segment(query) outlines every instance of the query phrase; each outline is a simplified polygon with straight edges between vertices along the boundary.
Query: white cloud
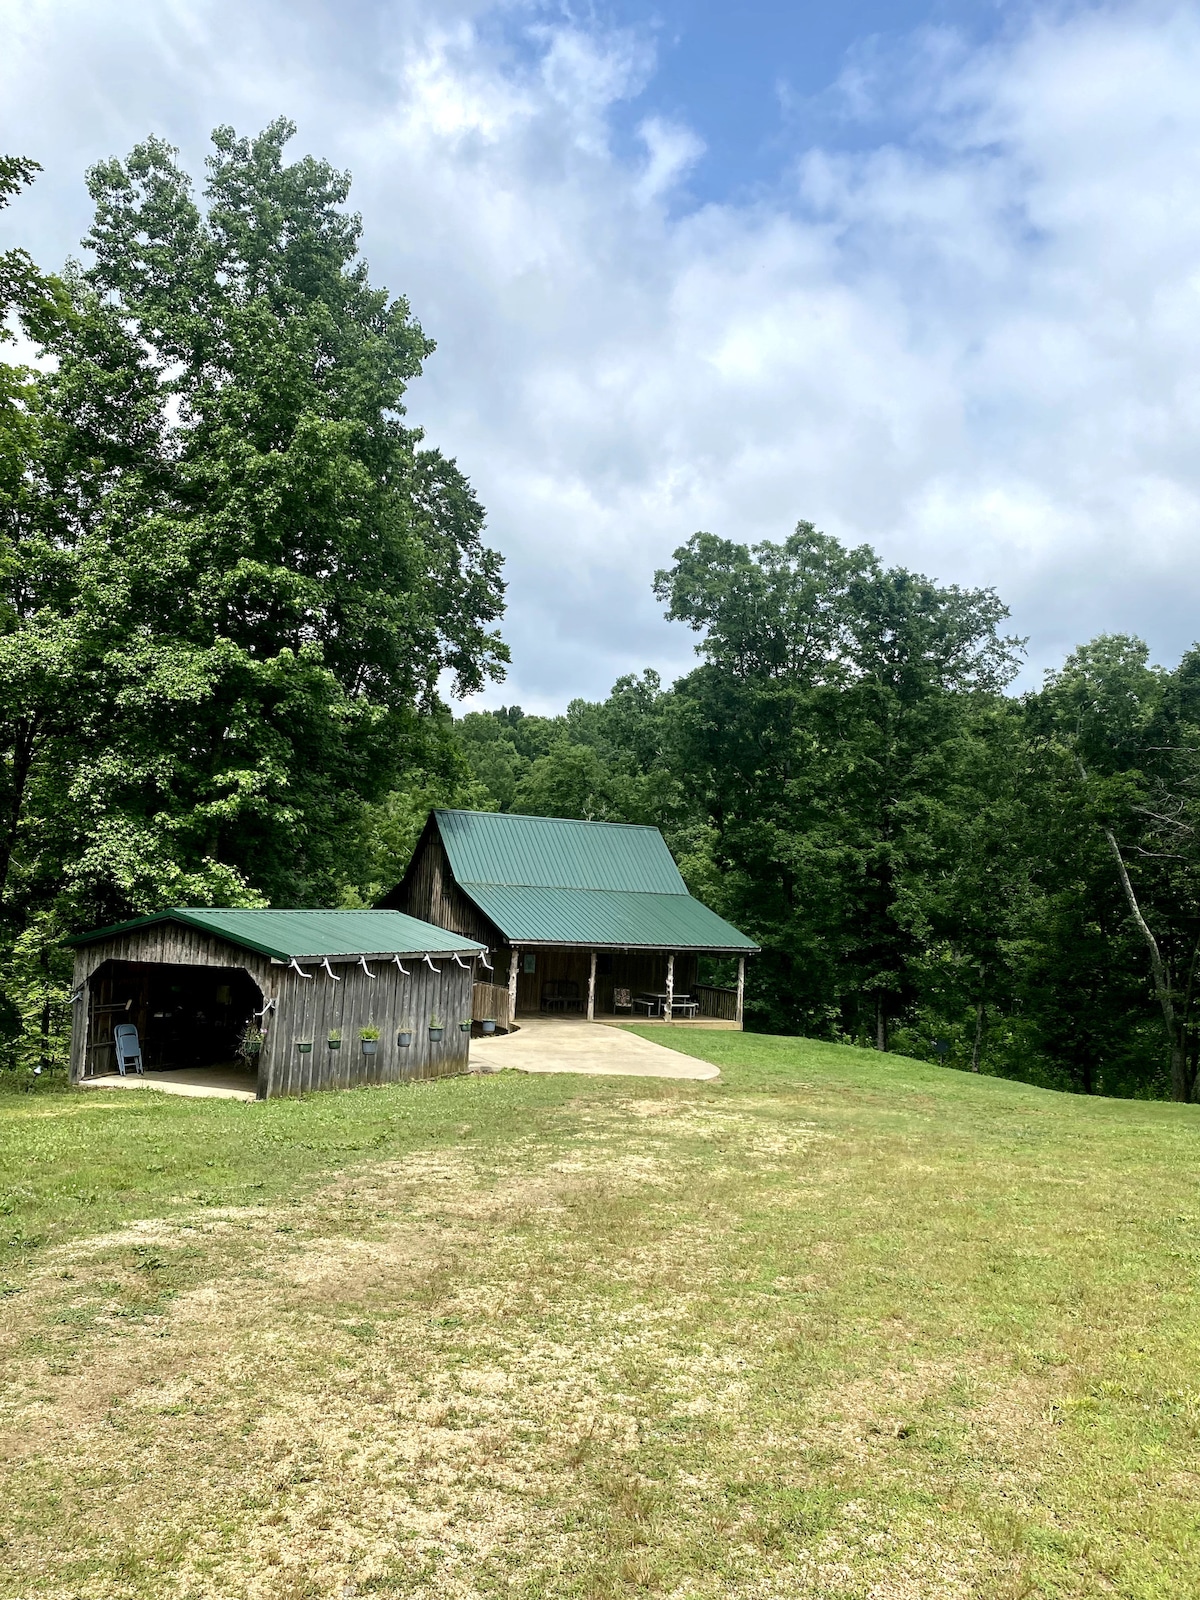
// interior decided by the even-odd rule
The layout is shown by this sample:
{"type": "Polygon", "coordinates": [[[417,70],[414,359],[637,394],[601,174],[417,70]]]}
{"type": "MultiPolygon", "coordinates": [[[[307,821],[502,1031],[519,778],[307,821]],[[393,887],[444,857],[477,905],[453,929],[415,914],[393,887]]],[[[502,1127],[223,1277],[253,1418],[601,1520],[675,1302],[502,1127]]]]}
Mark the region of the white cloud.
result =
{"type": "Polygon", "coordinates": [[[647,110],[633,151],[614,135],[614,110],[653,86],[653,58],[643,37],[567,24],[531,3],[272,4],[272,0],[133,0],[118,9],[72,0],[0,0],[0,146],[42,159],[47,175],[5,218],[47,265],[64,255],[87,223],[82,168],[155,129],[178,142],[198,173],[207,129],[227,120],[248,132],[282,110],[301,123],[298,144],[353,169],[374,277],[405,293],[440,347],[412,397],[412,413],[469,471],[491,513],[491,536],[509,558],[512,698],[549,706],[574,693],[601,693],[620,670],[686,667],[691,640],[658,620],[649,576],[697,526],[748,539],[782,536],[800,516],[948,581],[997,584],[1040,665],[1100,628],[1141,630],[1167,656],[1200,634],[1200,451],[1200,12],[1195,4],[1135,4],[1043,14],[982,52],[938,32],[851,64],[843,87],[854,150],[801,151],[775,191],[738,204],[692,205],[685,189],[704,148],[691,128],[647,110]]]}

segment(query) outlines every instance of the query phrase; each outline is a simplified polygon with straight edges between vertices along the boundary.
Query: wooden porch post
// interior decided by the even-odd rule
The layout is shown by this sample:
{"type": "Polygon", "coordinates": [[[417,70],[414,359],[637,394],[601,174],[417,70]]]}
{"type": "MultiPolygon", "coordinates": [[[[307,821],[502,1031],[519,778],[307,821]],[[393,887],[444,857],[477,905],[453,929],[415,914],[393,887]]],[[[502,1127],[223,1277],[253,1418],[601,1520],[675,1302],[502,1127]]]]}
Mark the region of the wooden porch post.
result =
{"type": "Polygon", "coordinates": [[[510,953],[510,964],[508,981],[510,1024],[515,1021],[517,998],[517,988],[519,953],[517,947],[513,946],[510,953]]]}
{"type": "Polygon", "coordinates": [[[82,951],[76,951],[74,962],[71,1015],[72,1019],[69,1077],[71,1083],[77,1083],[86,1072],[88,1039],[90,1034],[91,1006],[90,974],[82,951]]]}
{"type": "Polygon", "coordinates": [[[590,956],[590,965],[588,987],[587,1012],[587,1020],[593,1023],[595,1015],[595,997],[597,966],[597,953],[593,950],[590,956]]]}
{"type": "Polygon", "coordinates": [[[743,1023],[744,993],[745,983],[745,956],[739,956],[736,1007],[736,1015],[735,1019],[737,1027],[742,1029],[743,1023]]]}
{"type": "Polygon", "coordinates": [[[675,956],[673,952],[668,955],[666,988],[667,996],[664,1012],[665,1019],[668,1023],[672,1020],[674,989],[674,970],[675,956]]]}

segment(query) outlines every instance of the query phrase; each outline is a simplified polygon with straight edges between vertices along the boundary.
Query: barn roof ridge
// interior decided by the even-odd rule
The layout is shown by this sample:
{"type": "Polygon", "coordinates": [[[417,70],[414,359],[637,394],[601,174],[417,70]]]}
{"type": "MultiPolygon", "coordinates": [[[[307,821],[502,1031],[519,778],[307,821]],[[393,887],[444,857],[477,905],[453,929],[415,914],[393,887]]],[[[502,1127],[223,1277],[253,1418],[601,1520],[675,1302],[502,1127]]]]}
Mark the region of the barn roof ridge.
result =
{"type": "Polygon", "coordinates": [[[397,911],[367,909],[293,908],[237,908],[175,907],[70,937],[66,943],[78,946],[159,924],[174,921],[197,928],[233,944],[282,961],[307,958],[476,953],[486,948],[482,944],[397,911]]]}

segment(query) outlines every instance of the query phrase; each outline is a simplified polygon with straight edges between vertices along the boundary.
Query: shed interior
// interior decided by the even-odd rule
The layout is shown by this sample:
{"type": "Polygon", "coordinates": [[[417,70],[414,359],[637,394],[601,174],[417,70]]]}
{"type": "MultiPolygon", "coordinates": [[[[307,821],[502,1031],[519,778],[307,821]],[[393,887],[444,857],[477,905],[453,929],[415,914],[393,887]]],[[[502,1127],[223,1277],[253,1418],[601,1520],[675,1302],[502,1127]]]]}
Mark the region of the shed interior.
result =
{"type": "Polygon", "coordinates": [[[109,960],[91,976],[88,1038],[84,1075],[93,1076],[114,1071],[113,1028],[126,1020],[137,1026],[146,1071],[212,1067],[234,1063],[242,1032],[265,1003],[257,985],[243,968],[109,960]]]}

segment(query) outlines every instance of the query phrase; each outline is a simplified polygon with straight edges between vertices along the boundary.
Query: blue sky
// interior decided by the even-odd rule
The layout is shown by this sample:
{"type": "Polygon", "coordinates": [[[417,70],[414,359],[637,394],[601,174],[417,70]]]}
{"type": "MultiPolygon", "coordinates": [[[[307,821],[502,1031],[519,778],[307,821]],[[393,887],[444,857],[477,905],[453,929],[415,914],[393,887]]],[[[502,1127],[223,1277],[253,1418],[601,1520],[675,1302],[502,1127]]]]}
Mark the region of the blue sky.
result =
{"type": "MultiPolygon", "coordinates": [[[[836,3],[702,0],[667,0],[652,6],[632,0],[592,7],[589,13],[647,37],[655,47],[655,71],[622,123],[627,137],[647,108],[695,128],[706,148],[689,179],[690,198],[695,202],[730,200],[757,186],[776,183],[792,152],[814,141],[840,147],[860,147],[885,131],[873,117],[868,127],[849,117],[839,96],[829,93],[847,67],[901,51],[915,32],[932,29],[954,36],[959,49],[975,48],[993,36],[1019,8],[993,0],[937,0],[923,5],[897,0],[846,0],[836,3]]],[[[907,129],[892,122],[887,135],[904,137],[907,129]]]]}
{"type": "Polygon", "coordinates": [[[472,476],[507,564],[512,678],[495,697],[549,710],[651,664],[669,677],[691,664],[691,637],[663,621],[650,589],[653,571],[698,527],[749,541],[783,537],[800,517],[943,581],[997,586],[1030,644],[1028,682],[1098,631],[1137,631],[1169,662],[1200,635],[1200,0],[800,5],[489,0],[0,0],[0,148],[36,157],[46,171],[0,224],[49,267],[76,251],[88,219],[84,169],[157,131],[200,173],[209,130],[223,122],[250,133],[283,111],[299,125],[295,147],[350,168],[373,278],[406,295],[439,348],[411,393],[410,416],[472,476]]]}

